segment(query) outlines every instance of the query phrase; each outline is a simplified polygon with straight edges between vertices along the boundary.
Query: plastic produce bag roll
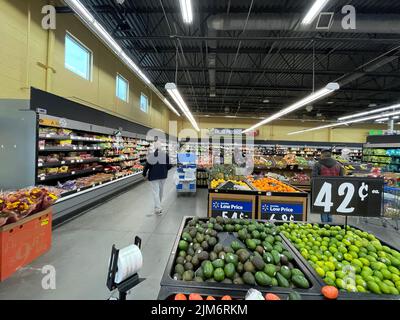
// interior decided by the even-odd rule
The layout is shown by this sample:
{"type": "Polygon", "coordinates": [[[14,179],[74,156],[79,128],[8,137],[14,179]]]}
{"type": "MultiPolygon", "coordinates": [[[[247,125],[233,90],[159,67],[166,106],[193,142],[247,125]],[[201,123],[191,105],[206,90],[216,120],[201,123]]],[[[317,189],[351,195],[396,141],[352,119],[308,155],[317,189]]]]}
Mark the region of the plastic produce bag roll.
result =
{"type": "Polygon", "coordinates": [[[118,270],[115,277],[115,283],[119,284],[128,278],[135,274],[142,268],[143,264],[143,259],[142,254],[139,248],[135,244],[127,247],[120,250],[117,264],[118,270]]]}

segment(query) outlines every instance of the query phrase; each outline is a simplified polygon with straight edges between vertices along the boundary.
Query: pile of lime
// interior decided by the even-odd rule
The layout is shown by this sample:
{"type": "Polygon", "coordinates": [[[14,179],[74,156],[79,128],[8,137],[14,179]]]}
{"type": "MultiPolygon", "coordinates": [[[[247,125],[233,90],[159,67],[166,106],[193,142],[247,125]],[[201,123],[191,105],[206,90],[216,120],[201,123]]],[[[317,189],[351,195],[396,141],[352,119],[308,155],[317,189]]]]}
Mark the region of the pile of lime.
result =
{"type": "Polygon", "coordinates": [[[370,292],[376,294],[389,294],[398,295],[400,290],[400,253],[384,245],[373,235],[349,226],[345,227],[325,225],[322,227],[316,224],[305,224],[285,223],[278,227],[282,234],[289,239],[327,284],[349,292],[370,292]]]}

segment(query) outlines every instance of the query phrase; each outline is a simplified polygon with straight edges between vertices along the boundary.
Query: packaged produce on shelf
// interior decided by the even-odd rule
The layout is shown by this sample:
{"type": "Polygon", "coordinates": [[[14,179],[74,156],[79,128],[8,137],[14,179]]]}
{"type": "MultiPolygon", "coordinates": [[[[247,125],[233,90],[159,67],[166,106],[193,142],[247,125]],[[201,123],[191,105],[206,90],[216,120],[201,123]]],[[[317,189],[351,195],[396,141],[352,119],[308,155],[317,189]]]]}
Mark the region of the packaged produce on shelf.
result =
{"type": "Polygon", "coordinates": [[[278,228],[294,245],[315,270],[318,275],[323,279],[326,284],[350,292],[370,292],[376,294],[388,294],[399,295],[400,287],[400,253],[395,250],[383,244],[373,235],[349,226],[345,227],[339,226],[285,223],[278,228]]]}
{"type": "Polygon", "coordinates": [[[291,177],[290,182],[291,184],[302,185],[310,185],[311,183],[311,177],[308,175],[304,173],[295,173],[293,177],[291,177]]]}
{"type": "Polygon", "coordinates": [[[255,188],[260,191],[273,192],[281,192],[296,193],[300,191],[298,191],[292,187],[275,179],[267,177],[263,177],[259,178],[249,178],[249,180],[253,186],[255,188]]]}
{"type": "Polygon", "coordinates": [[[308,289],[312,285],[300,269],[290,251],[283,242],[276,227],[270,223],[262,223],[254,221],[237,219],[226,219],[218,217],[204,221],[197,218],[190,220],[183,230],[178,246],[175,263],[171,274],[175,280],[190,282],[194,281],[198,283],[207,282],[219,282],[238,286],[246,284],[251,286],[295,288],[308,289]],[[231,245],[218,243],[218,234],[223,231],[232,233],[231,245]]]}
{"type": "Polygon", "coordinates": [[[30,188],[23,189],[16,191],[0,193],[0,226],[15,222],[28,216],[44,210],[48,208],[57,200],[61,191],[55,188],[43,187],[32,187],[30,188]]]}
{"type": "Polygon", "coordinates": [[[288,164],[286,165],[296,165],[298,164],[296,155],[294,154],[286,154],[283,158],[282,160],[288,164]]]}

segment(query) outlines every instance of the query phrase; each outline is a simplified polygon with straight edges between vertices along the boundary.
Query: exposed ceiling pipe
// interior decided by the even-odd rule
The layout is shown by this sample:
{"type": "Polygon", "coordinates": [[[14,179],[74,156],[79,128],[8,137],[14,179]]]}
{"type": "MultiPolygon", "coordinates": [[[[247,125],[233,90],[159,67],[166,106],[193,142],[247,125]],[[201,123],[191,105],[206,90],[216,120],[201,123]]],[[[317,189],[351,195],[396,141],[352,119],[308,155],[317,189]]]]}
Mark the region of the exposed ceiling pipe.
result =
{"type": "MultiPolygon", "coordinates": [[[[246,30],[251,31],[286,31],[309,32],[329,32],[352,33],[400,34],[400,15],[396,14],[381,14],[377,15],[365,14],[357,14],[356,29],[344,29],[342,26],[343,15],[335,15],[329,29],[316,29],[319,19],[315,19],[314,23],[307,25],[299,23],[303,17],[299,14],[278,14],[273,13],[269,14],[255,14],[247,22],[246,30]]],[[[207,22],[209,30],[220,31],[229,31],[242,30],[246,22],[247,14],[218,14],[210,17],[207,22]]]]}

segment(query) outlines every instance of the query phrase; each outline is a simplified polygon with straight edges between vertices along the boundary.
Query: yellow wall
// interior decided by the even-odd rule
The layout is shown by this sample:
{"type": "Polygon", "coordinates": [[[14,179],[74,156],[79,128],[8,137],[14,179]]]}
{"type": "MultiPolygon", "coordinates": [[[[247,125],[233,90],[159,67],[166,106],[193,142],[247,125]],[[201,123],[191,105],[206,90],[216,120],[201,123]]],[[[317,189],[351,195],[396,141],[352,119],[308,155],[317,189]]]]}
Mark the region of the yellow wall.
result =
{"type": "Polygon", "coordinates": [[[42,0],[0,0],[0,98],[11,99],[29,99],[29,88],[32,86],[120,117],[153,128],[157,128],[167,131],[169,119],[173,117],[170,111],[152,90],[146,86],[99,40],[72,14],[57,14],[57,29],[49,32],[41,28],[42,15],[40,10],[49,2],[42,0]],[[66,31],[71,33],[93,52],[93,60],[92,81],[87,81],[64,68],[64,42],[66,31]],[[130,81],[129,103],[125,103],[115,96],[115,84],[117,72],[130,81]],[[140,110],[139,101],[141,91],[148,96],[150,105],[149,113],[145,113],[140,110]],[[46,65],[50,67],[46,70],[46,65]]]}
{"type": "MultiPolygon", "coordinates": [[[[259,128],[260,134],[254,139],[259,140],[310,141],[320,142],[365,143],[369,130],[386,129],[386,125],[351,125],[351,127],[343,128],[336,128],[321,130],[289,136],[288,133],[322,125],[324,124],[320,122],[315,122],[277,121],[259,128]]],[[[244,119],[212,118],[198,117],[196,119],[199,125],[200,129],[221,128],[247,128],[257,123],[257,120],[244,119]]],[[[178,127],[179,129],[186,128],[191,128],[190,122],[185,121],[181,121],[178,127]]],[[[188,135],[181,135],[180,138],[184,138],[188,135]]],[[[202,135],[205,136],[205,130],[202,135]]]]}

